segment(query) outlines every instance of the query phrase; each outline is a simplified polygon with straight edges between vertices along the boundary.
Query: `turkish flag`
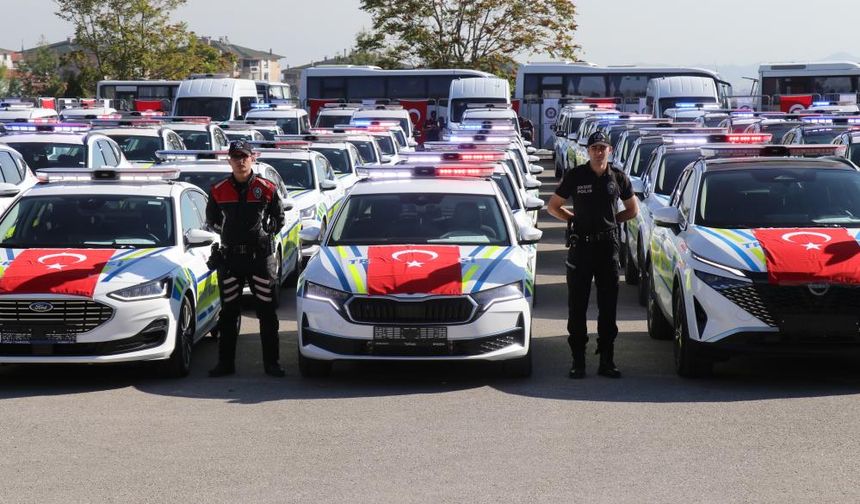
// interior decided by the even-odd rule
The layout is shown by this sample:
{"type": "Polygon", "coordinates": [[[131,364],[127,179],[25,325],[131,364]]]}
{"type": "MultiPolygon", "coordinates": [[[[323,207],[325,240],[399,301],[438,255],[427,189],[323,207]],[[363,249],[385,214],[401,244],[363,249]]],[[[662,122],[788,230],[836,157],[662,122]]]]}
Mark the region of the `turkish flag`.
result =
{"type": "Polygon", "coordinates": [[[399,102],[403,108],[408,111],[415,129],[418,134],[417,140],[420,144],[424,142],[424,133],[428,111],[428,100],[406,100],[400,99],[399,102]]]}
{"type": "Polygon", "coordinates": [[[846,284],[860,284],[860,244],[845,228],[794,228],[790,229],[755,229],[754,233],[765,253],[768,272],[769,282],[776,284],[831,283],[846,284]]]}
{"type": "Polygon", "coordinates": [[[460,256],[459,246],[438,246],[416,245],[414,246],[371,246],[368,250],[368,259],[367,284],[369,294],[429,294],[458,295],[462,293],[460,256]]]}
{"type": "Polygon", "coordinates": [[[163,111],[163,102],[160,100],[149,100],[137,99],[133,101],[134,105],[134,110],[139,112],[154,111],[163,111]]]}
{"type": "Polygon", "coordinates": [[[335,99],[308,99],[309,115],[309,120],[312,126],[315,124],[317,115],[318,115],[319,111],[326,103],[331,103],[339,101],[335,99]]]}
{"type": "Polygon", "coordinates": [[[521,100],[517,99],[512,99],[511,102],[512,108],[517,115],[520,115],[521,100]]]}
{"type": "Polygon", "coordinates": [[[780,111],[788,113],[792,113],[804,110],[812,106],[813,100],[813,95],[780,95],[780,111]]]}
{"type": "Polygon", "coordinates": [[[0,281],[0,294],[44,294],[48,293],[76,295],[92,298],[99,276],[107,262],[113,255],[115,251],[111,249],[28,249],[19,254],[6,269],[0,281]]]}

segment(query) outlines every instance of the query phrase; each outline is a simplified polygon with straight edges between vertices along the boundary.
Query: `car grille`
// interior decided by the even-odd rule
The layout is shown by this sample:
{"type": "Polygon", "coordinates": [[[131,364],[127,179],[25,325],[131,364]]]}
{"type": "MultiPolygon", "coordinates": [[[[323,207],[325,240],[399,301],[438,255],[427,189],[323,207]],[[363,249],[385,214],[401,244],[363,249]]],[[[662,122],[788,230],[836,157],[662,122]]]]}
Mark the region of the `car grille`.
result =
{"type": "Polygon", "coordinates": [[[475,305],[466,297],[437,298],[420,301],[403,301],[386,298],[366,298],[358,297],[351,300],[348,304],[347,308],[352,319],[358,323],[379,324],[454,324],[467,322],[471,318],[475,305]]]}
{"type": "Polygon", "coordinates": [[[768,325],[776,328],[784,316],[813,315],[855,314],[860,313],[860,287],[832,286],[822,295],[814,295],[807,286],[783,286],[760,283],[746,286],[720,289],[721,294],[768,325]]]}
{"type": "Polygon", "coordinates": [[[0,325],[39,325],[62,326],[63,332],[76,334],[93,330],[110,319],[114,310],[109,306],[90,300],[46,300],[29,299],[25,300],[0,300],[0,325]],[[33,311],[30,307],[34,305],[44,303],[50,304],[53,308],[49,311],[43,312],[33,311]]]}

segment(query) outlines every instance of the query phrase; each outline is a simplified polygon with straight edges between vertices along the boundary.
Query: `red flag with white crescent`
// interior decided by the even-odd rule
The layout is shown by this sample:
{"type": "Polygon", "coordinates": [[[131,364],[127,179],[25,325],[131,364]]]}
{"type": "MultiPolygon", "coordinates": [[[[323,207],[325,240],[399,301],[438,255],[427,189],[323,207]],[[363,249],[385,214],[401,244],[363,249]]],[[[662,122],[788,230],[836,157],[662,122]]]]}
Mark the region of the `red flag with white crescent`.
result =
{"type": "Polygon", "coordinates": [[[113,255],[115,251],[111,249],[28,249],[19,254],[6,269],[0,281],[0,294],[65,294],[92,297],[100,274],[108,261],[113,255]]]}
{"type": "Polygon", "coordinates": [[[424,139],[423,137],[427,120],[428,110],[428,100],[412,100],[400,99],[399,102],[402,107],[408,111],[415,130],[418,134],[417,140],[419,143],[423,143],[424,139]]]}
{"type": "Polygon", "coordinates": [[[827,283],[850,284],[860,284],[860,243],[845,228],[795,228],[793,229],[755,229],[754,233],[765,252],[769,281],[776,284],[827,283]]]}
{"type": "Polygon", "coordinates": [[[309,116],[309,120],[311,125],[315,124],[317,116],[318,116],[320,109],[322,109],[326,103],[333,103],[338,101],[335,99],[309,99],[308,102],[309,111],[308,109],[309,116]]]}
{"type": "Polygon", "coordinates": [[[462,293],[460,255],[459,246],[441,246],[415,245],[413,246],[372,246],[368,248],[367,288],[369,294],[427,294],[458,295],[462,293]]]}
{"type": "Polygon", "coordinates": [[[806,109],[812,106],[813,102],[813,95],[780,95],[780,111],[788,113],[795,113],[806,109]]]}

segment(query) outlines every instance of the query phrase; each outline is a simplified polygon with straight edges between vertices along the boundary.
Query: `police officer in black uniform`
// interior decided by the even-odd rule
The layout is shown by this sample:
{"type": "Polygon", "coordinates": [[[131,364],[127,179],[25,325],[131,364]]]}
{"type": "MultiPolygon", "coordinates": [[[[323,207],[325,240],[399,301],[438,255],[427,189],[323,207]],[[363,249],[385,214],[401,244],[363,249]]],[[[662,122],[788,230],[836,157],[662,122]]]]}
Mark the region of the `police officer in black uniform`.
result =
{"type": "Polygon", "coordinates": [[[589,137],[587,144],[590,162],[575,167],[566,173],[548,204],[548,213],[568,224],[568,256],[566,261],[569,302],[568,339],[572,354],[573,365],[569,373],[570,378],[583,378],[585,374],[585,351],[587,340],[587,308],[593,278],[596,285],[598,310],[598,352],[600,356],[598,374],[618,379],[621,375],[614,362],[614,341],[617,334],[616,316],[619,274],[619,252],[620,246],[618,228],[620,224],[636,216],[639,208],[628,175],[608,165],[608,159],[612,149],[607,135],[599,130],[589,137]],[[573,213],[563,206],[569,197],[573,203],[573,213]],[[623,201],[624,211],[618,212],[618,200],[623,201]]]}
{"type": "Polygon", "coordinates": [[[246,141],[235,141],[230,144],[228,152],[232,174],[211,187],[206,212],[207,224],[221,234],[221,246],[213,246],[212,264],[218,271],[222,307],[219,323],[219,363],[208,373],[215,378],[235,373],[235,356],[243,286],[248,283],[255,299],[257,316],[260,324],[264,370],[270,376],[281,377],[286,374],[279,364],[278,319],[276,312],[279,301],[279,289],[278,268],[272,236],[284,226],[284,209],[275,184],[253,173],[255,157],[252,147],[246,141]]]}

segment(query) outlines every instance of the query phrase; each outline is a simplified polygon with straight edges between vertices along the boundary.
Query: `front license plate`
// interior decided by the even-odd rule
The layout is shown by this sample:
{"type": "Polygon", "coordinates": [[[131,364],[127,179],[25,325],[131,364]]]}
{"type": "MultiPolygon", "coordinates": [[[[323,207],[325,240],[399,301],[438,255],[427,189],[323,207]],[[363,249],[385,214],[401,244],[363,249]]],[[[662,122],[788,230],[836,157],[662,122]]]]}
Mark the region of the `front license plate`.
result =
{"type": "Polygon", "coordinates": [[[76,334],[72,334],[65,332],[62,328],[54,327],[47,328],[35,327],[24,327],[6,326],[0,328],[0,344],[61,344],[76,343],[76,334]]]}
{"type": "Polygon", "coordinates": [[[860,329],[860,321],[856,315],[785,315],[781,321],[781,329],[786,333],[810,336],[843,335],[856,335],[860,329]]]}
{"type": "Polygon", "coordinates": [[[447,327],[384,327],[376,326],[374,329],[374,344],[379,345],[389,345],[393,346],[397,345],[408,346],[447,346],[447,327]]]}

